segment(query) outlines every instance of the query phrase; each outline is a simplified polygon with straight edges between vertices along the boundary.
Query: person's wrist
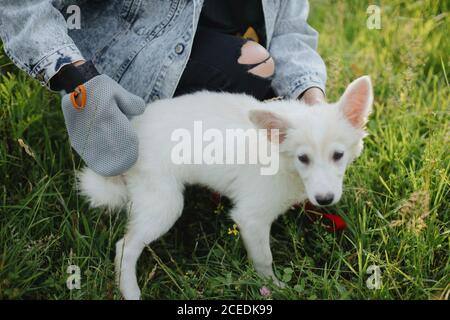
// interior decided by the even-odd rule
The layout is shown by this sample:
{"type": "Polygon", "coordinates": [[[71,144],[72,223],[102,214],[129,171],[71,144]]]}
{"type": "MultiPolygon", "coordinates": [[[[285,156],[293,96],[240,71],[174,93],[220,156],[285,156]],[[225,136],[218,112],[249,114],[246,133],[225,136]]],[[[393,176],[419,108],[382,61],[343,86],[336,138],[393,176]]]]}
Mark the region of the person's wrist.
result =
{"type": "Polygon", "coordinates": [[[71,64],[74,66],[77,67],[85,63],[87,61],[85,60],[80,60],[78,61],[77,61],[71,64]]]}
{"type": "Polygon", "coordinates": [[[77,86],[85,83],[96,76],[100,74],[97,70],[94,65],[91,61],[80,60],[73,63],[65,65],[59,70],[57,74],[50,79],[50,89],[54,91],[69,93],[73,92],[77,86]]]}
{"type": "Polygon", "coordinates": [[[318,103],[323,103],[326,101],[324,92],[319,88],[317,87],[311,87],[304,91],[299,97],[300,100],[309,105],[320,104],[318,103]]]}

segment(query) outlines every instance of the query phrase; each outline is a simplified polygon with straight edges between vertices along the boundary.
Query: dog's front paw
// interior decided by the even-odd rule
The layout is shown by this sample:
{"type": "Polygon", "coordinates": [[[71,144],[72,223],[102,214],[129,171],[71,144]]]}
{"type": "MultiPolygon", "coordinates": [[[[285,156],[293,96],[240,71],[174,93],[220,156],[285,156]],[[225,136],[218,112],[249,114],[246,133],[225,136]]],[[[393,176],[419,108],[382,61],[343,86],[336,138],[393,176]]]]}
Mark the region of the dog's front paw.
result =
{"type": "Polygon", "coordinates": [[[125,300],[140,300],[141,293],[139,287],[131,286],[121,286],[120,290],[121,290],[122,295],[125,300]]]}
{"type": "Polygon", "coordinates": [[[274,276],[272,278],[274,284],[280,288],[285,288],[286,286],[287,285],[283,282],[279,280],[274,276]]]}

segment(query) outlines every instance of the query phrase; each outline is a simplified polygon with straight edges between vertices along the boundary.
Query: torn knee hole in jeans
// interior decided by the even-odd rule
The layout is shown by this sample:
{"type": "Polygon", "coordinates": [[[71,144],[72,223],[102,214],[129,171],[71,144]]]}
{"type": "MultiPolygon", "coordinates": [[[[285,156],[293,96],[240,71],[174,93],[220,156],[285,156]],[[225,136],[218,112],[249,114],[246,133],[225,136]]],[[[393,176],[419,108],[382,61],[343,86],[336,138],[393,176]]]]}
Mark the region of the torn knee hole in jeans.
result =
{"type": "Polygon", "coordinates": [[[261,62],[256,64],[250,64],[252,65],[247,64],[248,72],[260,77],[267,78],[271,77],[274,73],[274,64],[273,60],[271,56],[268,57],[268,58],[261,62]]]}
{"type": "Polygon", "coordinates": [[[252,41],[247,41],[241,48],[241,54],[238,59],[238,63],[244,66],[248,72],[256,76],[263,78],[269,78],[273,76],[275,67],[273,58],[272,58],[267,50],[263,47],[257,43],[252,41]]]}

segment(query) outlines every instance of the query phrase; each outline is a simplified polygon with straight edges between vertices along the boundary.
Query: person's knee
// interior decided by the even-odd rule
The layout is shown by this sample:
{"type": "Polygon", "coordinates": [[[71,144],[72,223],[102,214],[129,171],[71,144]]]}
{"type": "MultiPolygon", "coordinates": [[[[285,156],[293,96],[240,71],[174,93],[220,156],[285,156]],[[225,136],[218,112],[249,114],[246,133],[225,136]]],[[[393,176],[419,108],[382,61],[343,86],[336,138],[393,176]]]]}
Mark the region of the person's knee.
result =
{"type": "Polygon", "coordinates": [[[238,59],[238,64],[249,65],[255,65],[247,71],[253,74],[265,78],[267,78],[273,75],[275,71],[275,64],[273,59],[268,51],[264,47],[257,43],[253,41],[248,41],[242,46],[241,51],[241,55],[238,59]]]}

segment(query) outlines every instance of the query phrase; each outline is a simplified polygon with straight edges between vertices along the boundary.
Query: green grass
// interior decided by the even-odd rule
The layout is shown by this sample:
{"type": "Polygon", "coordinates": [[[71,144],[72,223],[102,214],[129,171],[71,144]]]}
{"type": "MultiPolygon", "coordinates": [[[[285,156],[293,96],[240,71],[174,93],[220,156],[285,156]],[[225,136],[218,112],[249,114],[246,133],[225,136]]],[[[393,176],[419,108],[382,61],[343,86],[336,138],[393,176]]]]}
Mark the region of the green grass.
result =
{"type": "MultiPolygon", "coordinates": [[[[172,230],[143,253],[138,265],[139,282],[145,298],[226,298],[261,299],[259,289],[265,285],[272,288],[272,299],[447,299],[450,293],[449,252],[450,235],[449,222],[449,80],[449,1],[383,1],[381,30],[366,29],[366,1],[312,1],[310,21],[321,33],[319,51],[326,61],[329,73],[328,98],[335,100],[351,80],[363,74],[371,74],[374,83],[376,99],[364,153],[348,171],[344,198],[333,210],[343,215],[349,228],[340,234],[329,234],[320,225],[307,223],[302,211],[293,211],[281,217],[273,226],[272,247],[276,272],[289,286],[280,290],[257,276],[248,261],[241,240],[226,231],[233,226],[226,214],[228,203],[216,208],[205,189],[189,189],[184,215],[172,230]],[[381,266],[382,286],[376,291],[366,287],[367,269],[372,264],[381,266]]],[[[121,296],[115,287],[113,269],[114,245],[124,232],[126,214],[109,215],[101,210],[91,210],[73,189],[74,171],[83,164],[70,148],[57,95],[51,94],[14,67],[4,54],[0,54],[0,299],[117,299],[121,296]],[[66,289],[67,266],[76,263],[81,269],[81,290],[66,289]],[[20,145],[17,139],[22,139],[30,151],[20,145]]]]}

